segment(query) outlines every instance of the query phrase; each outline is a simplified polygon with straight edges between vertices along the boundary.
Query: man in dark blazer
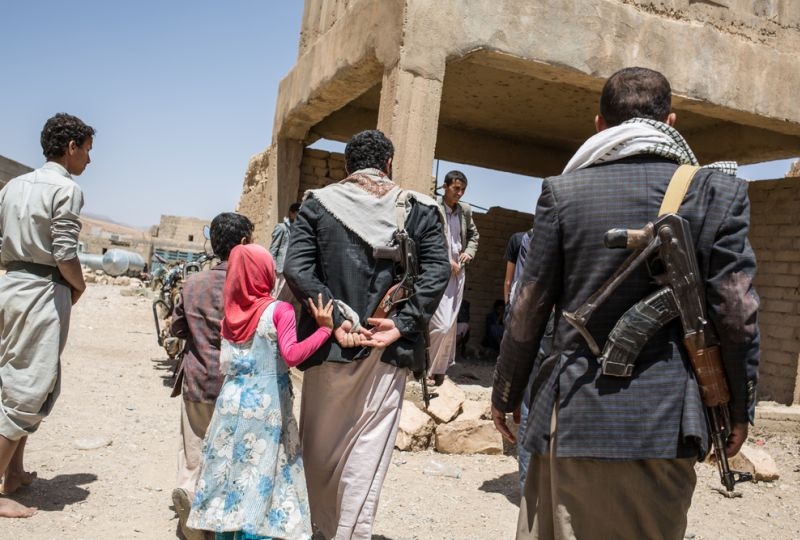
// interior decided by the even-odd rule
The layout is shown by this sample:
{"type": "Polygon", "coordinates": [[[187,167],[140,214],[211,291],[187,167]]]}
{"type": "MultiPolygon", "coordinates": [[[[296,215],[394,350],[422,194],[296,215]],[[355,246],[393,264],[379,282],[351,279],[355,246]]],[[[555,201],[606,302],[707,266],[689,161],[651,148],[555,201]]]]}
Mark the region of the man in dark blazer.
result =
{"type": "MultiPolygon", "coordinates": [[[[619,268],[630,252],[604,248],[603,233],[612,228],[639,229],[656,218],[669,181],[679,164],[698,164],[682,136],[672,127],[677,117],[671,111],[670,86],[663,74],[644,68],[625,68],[609,78],[602,91],[599,114],[595,120],[597,131],[577,152],[561,176],[545,179],[535,215],[535,233],[498,359],[492,396],[492,415],[497,428],[509,441],[515,438],[506,425],[506,413],[517,413],[529,376],[533,376],[529,421],[523,443],[532,454],[521,505],[517,538],[683,538],[696,479],[694,464],[709,448],[708,429],[697,384],[684,347],[680,322],[674,319],[651,338],[638,357],[631,378],[602,375],[599,363],[581,336],[560,314],[575,310],[619,268]],[[536,353],[553,306],[557,317],[552,352],[538,360],[536,353]]],[[[698,170],[678,211],[689,223],[706,296],[708,315],[718,333],[731,394],[730,413],[733,427],[725,453],[733,456],[741,447],[753,418],[759,353],[758,300],[752,285],[757,263],[748,240],[749,208],[746,182],[709,166],[698,170]]],[[[621,314],[658,287],[641,266],[596,310],[587,327],[596,342],[603,343],[621,314]]]]}
{"type": "MultiPolygon", "coordinates": [[[[300,419],[300,431],[312,522],[325,539],[353,539],[370,538],[382,485],[391,459],[409,370],[423,376],[425,352],[424,332],[446,286],[450,269],[443,232],[443,225],[435,200],[422,194],[402,190],[391,178],[394,147],[381,131],[371,130],[354,135],[345,148],[345,161],[348,177],[340,182],[307,193],[291,232],[284,271],[286,280],[297,298],[318,297],[334,300],[334,336],[299,367],[304,373],[300,419]],[[405,206],[405,229],[414,242],[420,268],[407,301],[384,318],[372,318],[381,299],[399,276],[394,260],[374,256],[374,247],[388,247],[399,224],[398,208],[405,206]],[[406,193],[409,199],[400,205],[406,193]]],[[[306,310],[302,311],[298,325],[298,340],[310,335],[318,326],[306,310]]]]}

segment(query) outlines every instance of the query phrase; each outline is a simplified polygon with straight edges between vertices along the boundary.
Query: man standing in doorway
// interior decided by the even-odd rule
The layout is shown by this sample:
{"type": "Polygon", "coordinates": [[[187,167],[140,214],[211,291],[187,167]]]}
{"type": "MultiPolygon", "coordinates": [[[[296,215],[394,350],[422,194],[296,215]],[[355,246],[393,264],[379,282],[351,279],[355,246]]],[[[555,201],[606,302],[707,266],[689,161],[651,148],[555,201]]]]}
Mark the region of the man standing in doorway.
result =
{"type": "Polygon", "coordinates": [[[446,371],[455,362],[457,317],[463,297],[465,282],[465,266],[473,260],[478,248],[479,234],[474,222],[470,205],[460,200],[466,191],[468,180],[462,172],[454,170],[447,173],[444,179],[444,194],[441,202],[446,218],[446,236],[450,259],[450,278],[443,296],[430,323],[430,363],[428,374],[434,385],[442,385],[446,371]]]}
{"type": "Polygon", "coordinates": [[[300,207],[300,203],[293,203],[289,208],[287,216],[283,218],[282,222],[278,223],[273,230],[269,250],[275,262],[275,266],[276,278],[272,293],[273,297],[280,300],[291,301],[290,291],[285,288],[285,279],[283,275],[286,253],[288,248],[291,229],[292,224],[295,220],[300,207]]]}
{"type": "MultiPolygon", "coordinates": [[[[531,373],[533,380],[525,446],[532,454],[520,509],[517,538],[683,538],[696,479],[694,464],[709,448],[708,428],[698,385],[687,356],[679,317],[666,324],[643,346],[630,377],[603,375],[599,362],[577,330],[560,315],[576,310],[623,264],[630,252],[605,248],[602,241],[608,229],[638,229],[655,220],[671,178],[680,164],[696,165],[698,161],[675,126],[669,81],[660,73],[646,68],[626,68],[610,76],[603,89],[595,125],[598,133],[585,142],[560,176],[544,180],[535,215],[535,233],[502,343],[494,378],[491,413],[498,430],[513,442],[504,414],[517,411],[531,373]],[[551,354],[537,359],[537,351],[553,306],[558,306],[551,354]]],[[[688,222],[705,291],[708,317],[719,334],[722,360],[730,389],[729,408],[732,430],[726,442],[726,455],[733,456],[745,441],[754,413],[759,350],[758,299],[752,285],[757,263],[748,240],[749,208],[746,182],[710,166],[696,171],[678,214],[688,222]]],[[[643,265],[636,267],[617,290],[595,310],[586,328],[596,342],[603,344],[617,321],[631,307],[658,288],[643,265]]]]}
{"type": "MultiPolygon", "coordinates": [[[[425,348],[423,333],[444,289],[449,268],[439,211],[435,199],[410,191],[404,210],[404,227],[414,244],[420,270],[407,299],[385,318],[371,318],[383,296],[398,278],[395,261],[374,256],[374,248],[390,246],[399,226],[397,205],[403,192],[391,179],[393,144],[378,130],[357,133],[345,146],[347,179],[307,193],[293,227],[285,267],[285,277],[296,298],[323,296],[323,302],[334,299],[334,336],[299,368],[304,371],[300,421],[300,428],[312,523],[326,540],[370,539],[382,484],[392,455],[409,370],[423,376],[425,348]]],[[[317,328],[308,310],[302,310],[298,326],[298,339],[304,339],[317,328]]]]}

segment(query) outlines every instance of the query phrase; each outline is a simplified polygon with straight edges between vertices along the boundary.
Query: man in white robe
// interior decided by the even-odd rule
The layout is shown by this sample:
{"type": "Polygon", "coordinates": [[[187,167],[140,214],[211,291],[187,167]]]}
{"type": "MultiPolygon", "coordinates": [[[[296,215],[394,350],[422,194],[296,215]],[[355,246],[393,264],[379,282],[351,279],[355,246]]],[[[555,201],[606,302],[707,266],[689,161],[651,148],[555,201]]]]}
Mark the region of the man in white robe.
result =
{"type": "MultiPolygon", "coordinates": [[[[78,237],[81,226],[79,216],[83,203],[82,190],[71,178],[82,173],[89,162],[95,130],[74,116],[59,113],[46,122],[41,135],[42,148],[47,161],[41,168],[13,179],[0,192],[0,264],[8,271],[0,279],[0,470],[3,474],[2,493],[6,496],[34,480],[36,474],[23,471],[23,457],[27,436],[36,431],[43,418],[49,414],[60,391],[60,356],[66,342],[72,305],[77,302],[86,287],[77,255],[78,237]]],[[[7,498],[0,498],[0,517],[28,517],[37,511],[7,498]]]]}
{"type": "Polygon", "coordinates": [[[472,217],[471,209],[468,204],[460,201],[465,192],[468,182],[466,177],[462,172],[453,170],[447,173],[444,180],[444,194],[442,200],[442,206],[446,217],[448,249],[450,257],[451,275],[444,294],[430,322],[429,328],[430,336],[430,365],[427,372],[434,385],[442,384],[447,370],[455,361],[457,334],[457,318],[463,297],[465,281],[465,266],[473,260],[478,248],[479,234],[472,217]]]}

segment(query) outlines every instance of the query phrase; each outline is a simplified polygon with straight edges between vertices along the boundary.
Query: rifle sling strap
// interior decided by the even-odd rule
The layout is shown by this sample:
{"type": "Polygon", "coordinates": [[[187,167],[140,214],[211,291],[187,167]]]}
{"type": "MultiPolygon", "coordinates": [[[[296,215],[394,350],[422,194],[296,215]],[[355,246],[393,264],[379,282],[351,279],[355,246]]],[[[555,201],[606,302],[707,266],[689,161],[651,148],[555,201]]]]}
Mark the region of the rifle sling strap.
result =
{"type": "Polygon", "coordinates": [[[675,172],[671,179],[667,189],[658,214],[659,217],[669,213],[677,213],[680,206],[687,192],[692,179],[700,167],[689,165],[681,165],[675,172]]]}

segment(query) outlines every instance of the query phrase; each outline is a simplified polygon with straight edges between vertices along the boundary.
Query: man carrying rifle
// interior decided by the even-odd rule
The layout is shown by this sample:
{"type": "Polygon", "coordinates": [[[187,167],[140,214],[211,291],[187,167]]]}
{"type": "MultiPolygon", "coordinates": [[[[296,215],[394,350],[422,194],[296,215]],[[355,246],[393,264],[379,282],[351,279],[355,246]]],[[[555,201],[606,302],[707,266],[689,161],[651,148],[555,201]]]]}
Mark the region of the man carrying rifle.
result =
{"type": "MultiPolygon", "coordinates": [[[[292,229],[284,271],[287,282],[298,299],[321,293],[325,300],[334,299],[334,332],[331,340],[299,367],[304,370],[300,427],[312,523],[325,539],[369,539],[381,489],[394,446],[408,369],[421,376],[424,371],[425,345],[424,332],[446,286],[450,268],[441,218],[435,199],[403,190],[391,180],[393,145],[383,133],[374,130],[357,133],[346,145],[345,160],[348,177],[340,182],[307,193],[292,229]],[[405,299],[392,308],[381,302],[392,285],[403,283],[405,299]],[[404,268],[408,258],[403,256],[410,246],[418,268],[404,268]],[[404,236],[398,229],[406,231],[410,244],[398,245],[404,236]],[[417,273],[413,280],[403,280],[405,272],[417,273]],[[399,256],[386,256],[396,250],[399,256]]],[[[298,340],[310,335],[317,326],[305,310],[298,323],[298,340]]]]}
{"type": "MultiPolygon", "coordinates": [[[[693,464],[709,450],[709,434],[704,405],[684,342],[685,333],[679,317],[663,325],[643,344],[629,376],[603,375],[594,341],[602,347],[618,320],[633,306],[665,285],[654,283],[645,263],[634,267],[622,285],[596,305],[584,327],[588,340],[563,315],[573,315],[625,263],[629,251],[604,247],[604,234],[611,229],[640,229],[655,220],[671,178],[680,164],[697,165],[697,160],[674,126],[669,83],[662,74],[645,68],[626,68],[614,74],[604,85],[595,124],[598,132],[577,151],[561,176],[545,179],[535,215],[536,232],[501,348],[492,393],[493,418],[499,431],[510,440],[515,440],[506,423],[506,413],[517,411],[530,374],[533,378],[529,422],[523,443],[532,454],[521,505],[517,538],[683,538],[696,478],[693,464]],[[552,353],[536,362],[536,353],[553,305],[557,316],[552,353]]],[[[759,355],[758,299],[751,285],[757,264],[748,240],[749,208],[746,182],[709,166],[696,172],[677,214],[688,222],[688,234],[694,246],[707,316],[718,337],[730,396],[727,405],[731,427],[723,443],[728,456],[738,453],[753,417],[759,355]]]]}

